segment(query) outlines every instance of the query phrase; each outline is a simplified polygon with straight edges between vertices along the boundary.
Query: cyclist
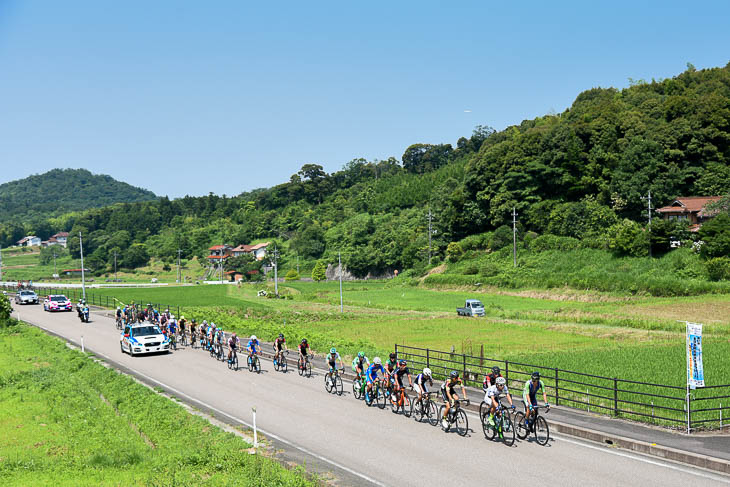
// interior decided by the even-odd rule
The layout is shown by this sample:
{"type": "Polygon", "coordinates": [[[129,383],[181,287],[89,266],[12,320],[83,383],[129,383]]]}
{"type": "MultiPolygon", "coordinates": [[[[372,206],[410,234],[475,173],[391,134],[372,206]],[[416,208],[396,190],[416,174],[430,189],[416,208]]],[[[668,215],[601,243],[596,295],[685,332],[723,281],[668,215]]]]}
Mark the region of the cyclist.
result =
{"type": "Polygon", "coordinates": [[[531,380],[527,381],[525,384],[523,392],[523,401],[525,405],[526,424],[529,428],[531,424],[531,417],[533,414],[534,408],[538,406],[537,398],[536,396],[538,391],[542,390],[546,409],[550,407],[548,401],[543,381],[540,378],[540,373],[536,371],[531,374],[531,380]]]}
{"type": "Polygon", "coordinates": [[[237,350],[240,345],[240,341],[236,333],[232,333],[228,340],[228,346],[229,350],[228,357],[229,364],[232,360],[233,355],[237,354],[237,350]]]}
{"type": "Polygon", "coordinates": [[[411,374],[407,364],[406,360],[400,360],[398,364],[398,368],[394,371],[395,381],[395,388],[396,392],[403,388],[403,376],[407,376],[411,390],[413,387],[413,383],[411,374]]]}
{"type": "Polygon", "coordinates": [[[499,395],[501,394],[505,394],[513,412],[515,408],[511,395],[506,384],[506,379],[500,376],[495,379],[495,385],[490,386],[486,391],[484,400],[490,407],[488,421],[490,425],[494,426],[494,415],[498,407],[499,395]]]}
{"type": "Polygon", "coordinates": [[[191,321],[189,328],[190,336],[190,341],[192,347],[196,339],[197,325],[196,320],[193,318],[191,321]]]}
{"type": "Polygon", "coordinates": [[[387,363],[386,362],[386,366],[391,366],[391,369],[394,369],[397,365],[398,362],[396,353],[393,352],[389,354],[389,359],[387,363]]]}
{"type": "Polygon", "coordinates": [[[225,341],[225,337],[224,332],[221,327],[216,330],[215,341],[215,342],[218,348],[217,351],[222,358],[223,352],[223,344],[225,341]]]}
{"type": "MultiPolygon", "coordinates": [[[[395,374],[397,367],[397,361],[389,360],[385,363],[384,372],[384,378],[385,386],[388,387],[394,385],[395,379],[395,374]]],[[[391,354],[392,356],[396,354],[391,354]]]]}
{"type": "Polygon", "coordinates": [[[258,353],[256,347],[260,346],[257,338],[255,335],[251,335],[251,336],[247,345],[247,349],[249,353],[248,361],[251,363],[253,356],[254,356],[258,353]]]}
{"type": "Polygon", "coordinates": [[[273,362],[276,364],[284,350],[287,350],[286,342],[283,333],[279,333],[278,337],[276,338],[273,346],[275,354],[274,355],[273,362]]]}
{"type": "Polygon", "coordinates": [[[186,331],[186,326],[187,322],[184,316],[181,316],[181,317],[178,322],[178,323],[180,330],[181,335],[184,335],[186,331]]]}
{"type": "Polygon", "coordinates": [[[209,325],[208,330],[208,341],[209,349],[214,346],[215,342],[215,334],[217,330],[215,323],[211,322],[209,325]]]}
{"type": "Polygon", "coordinates": [[[199,328],[199,335],[201,343],[201,347],[206,348],[207,346],[207,339],[206,335],[207,331],[207,327],[208,325],[206,320],[204,320],[201,324],[199,328]]]}
{"type": "Polygon", "coordinates": [[[176,321],[173,316],[168,325],[169,333],[171,339],[176,339],[177,329],[177,325],[176,321]]]}
{"type": "Polygon", "coordinates": [[[455,387],[461,386],[462,396],[466,398],[466,391],[462,380],[459,376],[458,371],[453,370],[448,378],[441,387],[441,395],[445,402],[444,413],[442,419],[442,425],[445,429],[449,426],[447,419],[449,411],[454,405],[455,401],[459,399],[459,397],[455,392],[455,387]]]}
{"type": "Polygon", "coordinates": [[[485,392],[492,386],[496,384],[496,378],[501,377],[500,368],[497,366],[492,367],[492,368],[492,373],[485,376],[483,383],[483,389],[485,392]]]}
{"type": "Polygon", "coordinates": [[[418,395],[418,401],[422,400],[423,396],[429,392],[427,385],[433,386],[432,371],[427,367],[423,369],[422,373],[417,375],[415,381],[415,388],[418,395]]]}
{"type": "Polygon", "coordinates": [[[364,372],[371,365],[368,359],[365,355],[361,350],[353,360],[352,365],[352,370],[357,374],[357,378],[361,378],[364,372]]]}
{"type": "Polygon", "coordinates": [[[299,356],[302,369],[304,369],[306,362],[307,356],[309,349],[309,345],[306,338],[303,338],[298,346],[299,356]]]}
{"type": "Polygon", "coordinates": [[[367,393],[372,392],[372,388],[373,384],[378,378],[378,371],[384,372],[382,373],[385,374],[385,370],[381,363],[380,357],[374,357],[372,364],[368,368],[365,374],[366,379],[367,393]]]}
{"type": "Polygon", "coordinates": [[[335,347],[331,347],[329,354],[326,355],[326,361],[330,367],[329,374],[331,375],[336,369],[336,361],[339,360],[340,368],[344,368],[344,366],[341,358],[335,347]]]}
{"type": "Polygon", "coordinates": [[[122,323],[122,314],[121,307],[119,306],[117,306],[115,314],[116,321],[118,328],[122,323]]]}

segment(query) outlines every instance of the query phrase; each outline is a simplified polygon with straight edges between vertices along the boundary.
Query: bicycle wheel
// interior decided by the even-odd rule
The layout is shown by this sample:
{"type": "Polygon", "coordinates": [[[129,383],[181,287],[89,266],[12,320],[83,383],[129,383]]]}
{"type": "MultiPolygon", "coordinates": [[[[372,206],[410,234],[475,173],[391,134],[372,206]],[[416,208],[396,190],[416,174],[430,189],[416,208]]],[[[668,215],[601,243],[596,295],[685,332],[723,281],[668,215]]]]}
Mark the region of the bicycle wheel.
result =
{"type": "Polygon", "coordinates": [[[307,361],[305,366],[306,368],[306,377],[309,378],[311,377],[312,373],[312,367],[311,362],[307,361]]]}
{"type": "MultiPolygon", "coordinates": [[[[445,405],[440,405],[438,411],[438,415],[436,421],[437,425],[439,421],[440,423],[444,418],[445,405]]],[[[450,428],[451,424],[450,424],[447,419],[447,425],[444,429],[445,432],[448,432],[450,428]]]]}
{"type": "Polygon", "coordinates": [[[248,356],[247,361],[247,366],[249,371],[252,372],[253,370],[253,362],[252,357],[248,356]]]}
{"type": "Polygon", "coordinates": [[[227,363],[229,370],[233,368],[233,364],[232,360],[229,359],[227,362],[227,363]]]}
{"type": "Polygon", "coordinates": [[[544,446],[548,443],[549,439],[549,429],[548,425],[546,421],[543,417],[539,416],[536,421],[535,430],[535,437],[536,441],[539,445],[544,446]]]}
{"type": "Polygon", "coordinates": [[[304,367],[303,367],[301,358],[300,358],[297,363],[298,367],[298,372],[301,377],[304,373],[304,367]]]}
{"type": "Polygon", "coordinates": [[[413,405],[411,400],[407,393],[403,392],[404,396],[403,401],[402,408],[404,416],[407,418],[411,417],[413,405]]]}
{"type": "Polygon", "coordinates": [[[513,427],[516,431],[516,436],[522,440],[526,439],[529,433],[529,429],[525,423],[525,414],[522,412],[516,412],[513,422],[513,427]]]}
{"type": "Polygon", "coordinates": [[[331,393],[332,389],[332,382],[330,377],[330,373],[326,373],[324,377],[325,384],[325,388],[328,393],[331,393]]]}
{"type": "Polygon", "coordinates": [[[274,368],[277,372],[279,369],[279,363],[275,356],[272,360],[273,362],[274,368]]]}
{"type": "Polygon", "coordinates": [[[261,371],[261,367],[259,359],[257,355],[254,359],[254,365],[256,373],[260,373],[261,371]]]}
{"type": "Polygon", "coordinates": [[[428,398],[427,404],[425,410],[428,421],[432,426],[438,425],[439,417],[438,413],[438,409],[434,401],[428,398]]]}
{"type": "Polygon", "coordinates": [[[495,436],[496,432],[495,428],[490,425],[488,421],[488,414],[482,415],[480,410],[480,418],[484,435],[487,440],[493,440],[495,436]]]}
{"type": "Polygon", "coordinates": [[[362,384],[360,380],[356,378],[353,382],[352,384],[353,392],[353,396],[358,400],[362,398],[362,384]]]}
{"type": "Polygon", "coordinates": [[[340,396],[344,393],[344,388],[342,379],[338,374],[335,378],[335,391],[338,396],[340,396]]]}
{"type": "Polygon", "coordinates": [[[286,373],[287,371],[287,361],[284,355],[281,356],[280,368],[283,373],[286,373]]]}
{"type": "Polygon", "coordinates": [[[479,411],[479,416],[480,420],[484,421],[484,417],[489,414],[489,407],[485,401],[480,402],[479,411]]]}
{"type": "Polygon", "coordinates": [[[400,408],[400,393],[395,393],[397,394],[390,394],[389,397],[388,397],[392,412],[397,414],[400,408]]]}
{"type": "Polygon", "coordinates": [[[426,415],[424,406],[423,401],[419,400],[415,400],[412,404],[411,414],[417,422],[421,422],[426,415]]]}
{"type": "Polygon", "coordinates": [[[456,429],[457,433],[461,436],[465,436],[468,432],[468,419],[466,413],[463,409],[458,409],[456,416],[456,429]]]}
{"type": "Polygon", "coordinates": [[[503,422],[502,426],[503,440],[506,446],[511,446],[515,443],[515,428],[509,413],[505,412],[503,414],[503,422]]]}
{"type": "Polygon", "coordinates": [[[376,400],[377,401],[377,405],[380,409],[384,409],[385,408],[387,399],[385,395],[385,391],[379,387],[378,386],[376,400]]]}

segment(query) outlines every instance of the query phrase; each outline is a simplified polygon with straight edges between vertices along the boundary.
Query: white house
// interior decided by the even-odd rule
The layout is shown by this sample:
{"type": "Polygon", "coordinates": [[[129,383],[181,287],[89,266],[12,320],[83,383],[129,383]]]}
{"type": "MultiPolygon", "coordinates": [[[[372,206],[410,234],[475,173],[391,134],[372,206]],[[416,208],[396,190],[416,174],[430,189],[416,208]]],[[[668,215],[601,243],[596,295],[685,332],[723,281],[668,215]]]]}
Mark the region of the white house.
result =
{"type": "Polygon", "coordinates": [[[49,243],[55,239],[55,243],[62,245],[65,249],[67,246],[67,240],[69,236],[69,232],[58,232],[49,239],[49,243]]]}
{"type": "Polygon", "coordinates": [[[41,244],[41,240],[39,237],[35,236],[27,236],[15,243],[19,246],[23,246],[24,245],[29,247],[34,246],[40,246],[41,244]]]}
{"type": "Polygon", "coordinates": [[[232,249],[233,256],[237,257],[244,254],[249,253],[257,260],[264,260],[266,253],[266,248],[271,243],[267,242],[254,245],[240,245],[232,249]]]}

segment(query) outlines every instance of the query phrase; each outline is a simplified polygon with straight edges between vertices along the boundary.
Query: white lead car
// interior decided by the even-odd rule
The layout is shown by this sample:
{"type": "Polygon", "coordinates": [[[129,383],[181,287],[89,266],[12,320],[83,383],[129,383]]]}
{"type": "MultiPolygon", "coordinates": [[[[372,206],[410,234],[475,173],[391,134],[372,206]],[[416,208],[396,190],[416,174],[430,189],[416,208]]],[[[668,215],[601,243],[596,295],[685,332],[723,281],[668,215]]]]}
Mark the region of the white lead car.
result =
{"type": "Polygon", "coordinates": [[[159,352],[170,352],[170,342],[157,326],[149,324],[138,324],[136,325],[126,325],[120,338],[120,346],[122,353],[126,352],[133,356],[140,354],[159,352]]]}

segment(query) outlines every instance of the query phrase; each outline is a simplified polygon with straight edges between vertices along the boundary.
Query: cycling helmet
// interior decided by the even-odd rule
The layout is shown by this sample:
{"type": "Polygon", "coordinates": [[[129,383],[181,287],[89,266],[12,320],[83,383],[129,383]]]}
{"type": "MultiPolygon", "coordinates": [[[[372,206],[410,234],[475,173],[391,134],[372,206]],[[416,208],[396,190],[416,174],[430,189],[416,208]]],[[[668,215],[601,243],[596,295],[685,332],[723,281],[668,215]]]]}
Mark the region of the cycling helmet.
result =
{"type": "Polygon", "coordinates": [[[117,310],[120,310],[121,309],[118,305],[117,308],[117,310]]]}
{"type": "Polygon", "coordinates": [[[406,366],[407,364],[406,360],[400,360],[399,365],[402,366],[406,366]]]}
{"type": "Polygon", "coordinates": [[[374,365],[381,365],[381,361],[380,357],[374,357],[373,362],[374,365]]]}
{"type": "Polygon", "coordinates": [[[237,336],[235,332],[233,333],[232,333],[231,337],[234,338],[238,337],[237,336]]]}
{"type": "Polygon", "coordinates": [[[170,319],[175,319],[175,315],[170,315],[170,319]]]}
{"type": "Polygon", "coordinates": [[[389,357],[391,360],[395,360],[397,357],[396,353],[390,353],[389,357]]]}
{"type": "Polygon", "coordinates": [[[496,380],[496,385],[499,385],[504,386],[506,383],[506,379],[503,377],[498,377],[496,380]]]}
{"type": "Polygon", "coordinates": [[[283,339],[284,337],[283,333],[279,333],[278,338],[283,339]]]}
{"type": "Polygon", "coordinates": [[[431,369],[427,367],[423,369],[423,375],[425,376],[429,376],[429,378],[432,374],[432,373],[431,369]]]}
{"type": "Polygon", "coordinates": [[[203,323],[201,324],[206,325],[208,324],[207,320],[203,320],[203,323]]]}
{"type": "Polygon", "coordinates": [[[192,324],[196,324],[196,321],[194,317],[191,321],[192,324]]]}
{"type": "Polygon", "coordinates": [[[450,378],[458,378],[459,376],[459,372],[454,370],[455,371],[451,371],[450,376],[450,378]]]}
{"type": "Polygon", "coordinates": [[[539,380],[540,378],[540,374],[538,371],[534,371],[531,376],[532,380],[539,380]]]}
{"type": "Polygon", "coordinates": [[[257,337],[255,335],[251,335],[250,340],[255,341],[257,340],[257,337]]]}
{"type": "Polygon", "coordinates": [[[307,344],[307,339],[305,338],[303,339],[302,339],[301,343],[303,344],[307,344]]]}
{"type": "Polygon", "coordinates": [[[336,352],[336,348],[332,347],[330,350],[331,355],[332,354],[335,354],[336,352]]]}
{"type": "Polygon", "coordinates": [[[363,358],[365,356],[364,352],[360,351],[359,353],[358,351],[358,356],[359,358],[363,358]]]}
{"type": "Polygon", "coordinates": [[[494,366],[493,368],[492,366],[492,372],[496,375],[500,374],[500,368],[498,366],[494,366]]]}
{"type": "Polygon", "coordinates": [[[182,315],[180,319],[185,319],[184,315],[183,317],[182,315]]]}

